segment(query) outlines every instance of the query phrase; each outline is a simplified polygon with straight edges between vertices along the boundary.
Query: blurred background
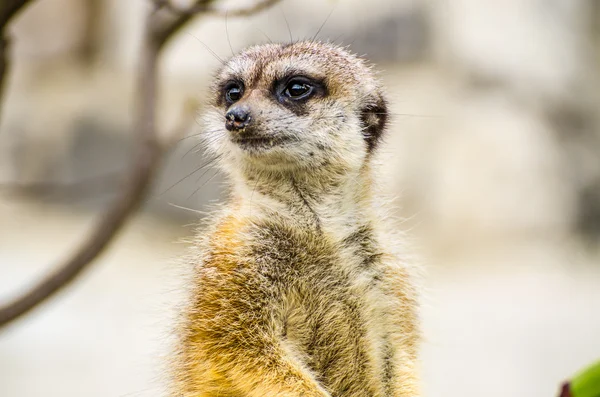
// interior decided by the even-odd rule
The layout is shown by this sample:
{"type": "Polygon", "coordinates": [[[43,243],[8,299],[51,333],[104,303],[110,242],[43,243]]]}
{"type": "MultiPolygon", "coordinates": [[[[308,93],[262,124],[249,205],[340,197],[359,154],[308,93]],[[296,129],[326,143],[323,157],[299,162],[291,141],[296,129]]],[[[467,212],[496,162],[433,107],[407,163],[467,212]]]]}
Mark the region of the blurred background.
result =
{"type": "MultiPolygon", "coordinates": [[[[560,382],[600,356],[600,0],[506,0],[499,2],[472,0],[287,0],[253,18],[198,18],[176,36],[163,55],[159,113],[161,132],[175,128],[185,102],[194,99],[201,103],[219,60],[250,44],[313,37],[322,25],[318,37],[345,45],[376,63],[392,103],[392,124],[381,152],[382,176],[387,192],[396,198],[397,214],[423,269],[423,387],[426,396],[501,397],[556,396],[560,382]]],[[[7,78],[0,128],[0,303],[23,292],[75,249],[119,190],[118,177],[129,167],[133,145],[132,130],[133,98],[143,20],[148,8],[148,0],[37,0],[13,21],[12,72],[7,78]]],[[[171,149],[142,211],[131,221],[108,252],[72,284],[36,310],[0,331],[0,396],[164,396],[164,361],[169,349],[172,318],[180,301],[188,265],[180,262],[198,219],[222,198],[224,187],[222,175],[213,167],[193,173],[207,160],[194,135],[203,132],[199,122],[171,149]]]]}

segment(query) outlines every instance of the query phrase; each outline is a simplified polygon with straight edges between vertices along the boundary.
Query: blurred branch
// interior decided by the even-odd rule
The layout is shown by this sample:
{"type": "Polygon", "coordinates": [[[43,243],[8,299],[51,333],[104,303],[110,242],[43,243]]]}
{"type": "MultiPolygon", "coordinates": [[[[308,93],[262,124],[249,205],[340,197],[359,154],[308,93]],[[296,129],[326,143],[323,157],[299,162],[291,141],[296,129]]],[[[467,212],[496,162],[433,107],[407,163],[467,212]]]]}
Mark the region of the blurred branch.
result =
{"type": "Polygon", "coordinates": [[[4,0],[4,5],[0,6],[0,28],[3,29],[16,14],[29,3],[32,1],[30,0],[4,0]]]}
{"type": "Polygon", "coordinates": [[[105,14],[105,8],[107,7],[107,3],[103,0],[85,0],[85,21],[84,30],[82,36],[82,45],[78,50],[77,54],[81,60],[85,65],[90,66],[95,62],[100,49],[101,28],[106,19],[105,14]]]}
{"type": "Polygon", "coordinates": [[[3,4],[0,5],[0,103],[1,105],[4,83],[4,79],[9,67],[8,54],[7,54],[9,47],[9,40],[5,31],[6,27],[14,16],[29,3],[32,1],[30,0],[2,0],[3,4]]]}
{"type": "Polygon", "coordinates": [[[200,107],[198,101],[190,98],[185,101],[178,123],[170,133],[162,139],[162,145],[166,150],[174,146],[179,143],[189,130],[191,125],[193,125],[200,107]]]}
{"type": "Polygon", "coordinates": [[[8,194],[46,196],[89,197],[108,192],[112,192],[116,191],[116,187],[122,179],[125,172],[110,172],[105,174],[86,177],[79,180],[67,182],[63,181],[52,181],[16,182],[0,183],[0,193],[5,192],[8,194]]]}
{"type": "Polygon", "coordinates": [[[65,263],[23,295],[0,309],[0,327],[28,312],[70,282],[105,249],[139,206],[148,189],[153,175],[159,163],[162,151],[157,138],[155,123],[157,61],[161,49],[171,35],[177,31],[176,26],[181,27],[186,22],[180,22],[184,17],[174,20],[157,33],[153,12],[148,18],[146,24],[146,32],[143,37],[140,77],[138,82],[137,103],[137,111],[135,125],[136,148],[137,152],[134,164],[129,174],[122,183],[122,194],[108,209],[87,239],[65,263]]]}
{"type": "MultiPolygon", "coordinates": [[[[0,183],[0,194],[4,193],[8,195],[26,195],[48,197],[66,197],[72,199],[78,199],[96,197],[100,194],[104,194],[108,193],[112,194],[118,191],[118,187],[126,172],[121,170],[85,177],[73,181],[49,180],[25,182],[12,181],[0,183]]],[[[164,151],[171,149],[181,141],[194,123],[199,107],[198,101],[191,99],[187,99],[183,105],[180,116],[174,128],[168,134],[160,138],[160,144],[164,151]]]]}
{"type": "MultiPolygon", "coordinates": [[[[191,19],[194,13],[186,13],[166,16],[164,4],[154,2],[155,9],[147,16],[141,52],[139,80],[137,84],[137,108],[134,127],[137,151],[134,164],[128,176],[123,182],[122,193],[103,215],[91,234],[68,260],[56,268],[57,269],[24,294],[0,309],[0,328],[30,311],[70,282],[96,258],[99,254],[105,250],[130,217],[139,207],[145,197],[160,162],[163,152],[163,147],[159,141],[156,129],[156,116],[158,61],[165,44],[191,19]]],[[[246,15],[250,12],[257,12],[276,1],[269,0],[260,2],[252,11],[249,8],[237,15],[246,15]]],[[[200,5],[209,5],[212,0],[206,0],[196,3],[200,5]]],[[[196,13],[204,12],[201,8],[196,13]]]]}
{"type": "Polygon", "coordinates": [[[6,55],[8,48],[8,40],[4,36],[3,31],[0,31],[0,106],[2,101],[4,82],[4,78],[8,65],[7,55],[6,55]]]}
{"type": "Polygon", "coordinates": [[[157,0],[156,3],[161,7],[168,9],[172,12],[180,15],[202,13],[231,17],[240,16],[248,16],[253,15],[278,3],[281,0],[258,0],[253,3],[237,8],[229,8],[221,7],[213,1],[199,1],[194,5],[187,9],[181,9],[174,6],[167,0],[157,0]]]}
{"type": "Polygon", "coordinates": [[[227,9],[220,7],[211,7],[207,8],[206,12],[213,14],[217,14],[223,16],[233,17],[240,16],[249,16],[257,13],[279,2],[281,0],[260,0],[245,7],[227,9]]]}

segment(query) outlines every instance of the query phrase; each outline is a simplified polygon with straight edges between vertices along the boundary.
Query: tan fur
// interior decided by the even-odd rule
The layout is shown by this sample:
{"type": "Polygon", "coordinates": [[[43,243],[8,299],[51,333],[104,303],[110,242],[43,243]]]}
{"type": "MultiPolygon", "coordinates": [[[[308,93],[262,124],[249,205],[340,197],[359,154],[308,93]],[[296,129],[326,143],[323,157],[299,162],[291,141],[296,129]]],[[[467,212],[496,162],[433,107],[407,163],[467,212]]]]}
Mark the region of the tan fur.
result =
{"type": "Polygon", "coordinates": [[[276,44],[253,47],[232,58],[218,74],[214,88],[214,106],[207,116],[206,144],[220,157],[222,166],[233,182],[230,204],[198,238],[193,290],[181,324],[178,353],[174,362],[172,395],[184,397],[252,397],[299,396],[414,397],[419,395],[416,368],[418,336],[416,295],[409,267],[397,254],[398,236],[389,229],[372,181],[373,152],[385,123],[385,103],[377,80],[362,60],[333,45],[313,42],[302,42],[289,45],[276,44]],[[287,74],[309,76],[324,82],[326,94],[314,96],[301,106],[289,107],[274,97],[273,84],[287,74]],[[223,84],[233,79],[244,83],[244,94],[237,104],[250,107],[252,123],[240,131],[226,131],[224,115],[228,108],[223,102],[223,84]],[[254,134],[268,139],[265,147],[242,147],[233,141],[234,134],[254,134]]]}

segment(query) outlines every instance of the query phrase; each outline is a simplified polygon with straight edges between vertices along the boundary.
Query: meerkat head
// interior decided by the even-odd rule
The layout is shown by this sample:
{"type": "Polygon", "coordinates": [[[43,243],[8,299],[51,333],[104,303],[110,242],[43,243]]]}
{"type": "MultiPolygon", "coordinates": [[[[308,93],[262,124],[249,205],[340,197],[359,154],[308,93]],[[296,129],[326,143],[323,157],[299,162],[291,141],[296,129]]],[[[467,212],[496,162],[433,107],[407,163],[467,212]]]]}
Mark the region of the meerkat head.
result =
{"type": "Polygon", "coordinates": [[[370,69],[363,60],[335,45],[309,41],[290,44],[270,44],[251,47],[230,59],[218,73],[213,90],[212,106],[206,117],[208,126],[205,136],[210,148],[228,161],[230,166],[261,170],[303,172],[319,169],[347,170],[360,168],[376,148],[385,127],[387,115],[386,103],[378,83],[370,69]]]}

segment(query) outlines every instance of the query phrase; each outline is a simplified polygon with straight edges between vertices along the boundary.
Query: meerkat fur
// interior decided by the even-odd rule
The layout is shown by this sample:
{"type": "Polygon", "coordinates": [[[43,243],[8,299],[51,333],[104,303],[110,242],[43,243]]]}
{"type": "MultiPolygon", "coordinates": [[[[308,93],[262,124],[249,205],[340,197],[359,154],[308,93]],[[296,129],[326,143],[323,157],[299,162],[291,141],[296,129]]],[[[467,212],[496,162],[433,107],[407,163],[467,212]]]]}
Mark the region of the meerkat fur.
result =
{"type": "Polygon", "coordinates": [[[289,44],[269,44],[251,47],[226,62],[216,77],[203,138],[232,183],[228,203],[210,221],[196,240],[191,293],[178,330],[178,344],[173,366],[172,396],[185,397],[351,397],[418,397],[417,355],[418,341],[417,297],[411,266],[398,255],[401,239],[388,225],[384,202],[379,198],[374,180],[374,157],[386,125],[387,108],[380,84],[366,62],[344,49],[328,43],[306,41],[289,44]]]}

